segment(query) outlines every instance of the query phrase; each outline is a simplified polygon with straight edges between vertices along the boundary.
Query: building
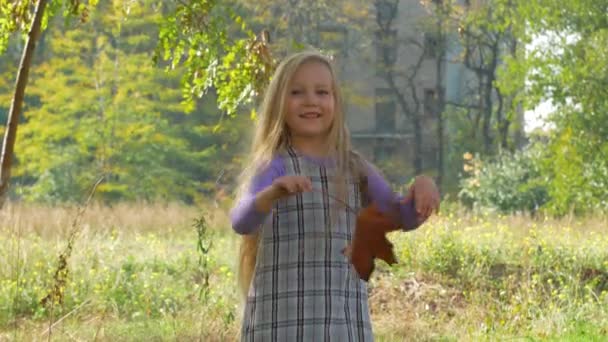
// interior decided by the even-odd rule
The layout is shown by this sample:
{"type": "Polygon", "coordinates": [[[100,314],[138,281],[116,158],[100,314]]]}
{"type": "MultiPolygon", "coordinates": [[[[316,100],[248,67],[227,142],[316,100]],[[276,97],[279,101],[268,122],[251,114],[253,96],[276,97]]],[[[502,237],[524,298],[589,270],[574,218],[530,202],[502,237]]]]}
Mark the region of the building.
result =
{"type": "MultiPolygon", "coordinates": [[[[353,37],[348,37],[348,33],[335,27],[325,27],[320,30],[321,42],[334,41],[329,47],[336,47],[336,40],[348,48],[339,49],[348,52],[338,57],[343,85],[346,93],[347,119],[355,148],[368,158],[378,164],[390,163],[392,167],[406,168],[400,172],[412,175],[414,171],[413,164],[415,132],[413,122],[403,110],[403,105],[398,101],[404,101],[409,111],[419,117],[422,134],[422,166],[424,170],[433,170],[437,168],[438,155],[437,120],[434,109],[437,98],[438,81],[437,76],[439,52],[442,48],[429,29],[433,19],[428,10],[419,0],[376,0],[371,7],[370,29],[365,30],[369,43],[366,49],[353,49],[353,37]],[[387,79],[387,72],[391,72],[394,82],[392,88],[387,79]],[[401,99],[395,94],[395,88],[401,95],[401,99]],[[391,67],[393,71],[387,71],[386,66],[391,67]]],[[[459,71],[444,61],[440,64],[444,74],[438,85],[446,90],[446,96],[457,97],[459,71]],[[446,75],[450,76],[450,81],[446,81],[446,75]]]]}
{"type": "MultiPolygon", "coordinates": [[[[481,114],[486,124],[485,129],[495,130],[504,116],[503,108],[497,105],[498,99],[497,90],[493,87],[488,91],[485,84],[493,79],[495,70],[487,69],[489,63],[479,54],[498,53],[498,65],[504,53],[509,53],[509,38],[505,35],[499,38],[497,51],[486,50],[485,42],[473,42],[466,51],[461,44],[460,31],[439,36],[437,16],[431,11],[445,0],[373,0],[369,6],[368,24],[364,27],[345,27],[334,24],[317,26],[319,40],[313,45],[335,52],[345,93],[347,120],[355,148],[384,169],[399,168],[397,174],[405,174],[407,179],[415,173],[415,141],[419,138],[421,151],[418,169],[426,173],[438,175],[440,154],[439,113],[450,113],[460,110],[471,113],[478,118],[481,114]],[[462,62],[464,51],[471,52],[466,54],[473,66],[466,67],[462,62]],[[475,74],[479,69],[483,69],[483,74],[475,74]]],[[[464,9],[476,9],[481,1],[459,0],[458,4],[464,9]]],[[[498,133],[493,131],[484,136],[484,145],[499,144],[495,138],[498,133]]],[[[444,142],[448,128],[446,122],[442,121],[444,142]]],[[[521,122],[514,122],[513,133],[517,134],[517,127],[521,122]]]]}

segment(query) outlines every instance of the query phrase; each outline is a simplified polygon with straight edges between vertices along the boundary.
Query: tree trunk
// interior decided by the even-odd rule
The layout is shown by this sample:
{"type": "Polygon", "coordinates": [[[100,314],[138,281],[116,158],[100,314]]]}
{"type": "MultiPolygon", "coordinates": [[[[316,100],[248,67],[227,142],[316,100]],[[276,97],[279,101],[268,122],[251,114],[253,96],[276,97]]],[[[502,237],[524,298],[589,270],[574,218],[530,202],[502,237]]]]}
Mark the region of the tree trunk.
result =
{"type": "Polygon", "coordinates": [[[414,82],[414,78],[417,72],[420,68],[421,62],[424,58],[424,54],[421,54],[419,61],[415,67],[413,73],[408,80],[408,86],[411,92],[412,100],[414,103],[413,108],[409,106],[404,94],[400,91],[393,76],[393,71],[391,70],[387,72],[385,79],[397,98],[397,101],[402,112],[412,121],[414,132],[414,169],[416,175],[421,174],[423,170],[422,159],[422,130],[421,119],[419,114],[420,106],[418,98],[416,94],[416,86],[414,82]]]}
{"type": "MultiPolygon", "coordinates": [[[[410,92],[413,105],[409,106],[406,96],[397,83],[393,67],[394,62],[389,58],[388,53],[385,49],[382,49],[382,66],[387,69],[384,78],[388,86],[393,92],[396,98],[402,113],[404,113],[406,117],[412,121],[414,132],[414,164],[415,174],[421,174],[423,170],[422,155],[422,125],[419,112],[420,108],[420,103],[416,94],[417,90],[415,80],[417,74],[421,68],[425,55],[424,48],[416,64],[409,68],[409,74],[406,78],[407,86],[410,92]]],[[[391,2],[384,2],[384,5],[390,6],[390,16],[384,17],[377,15],[376,20],[381,35],[380,40],[387,38],[391,28],[393,20],[396,18],[397,8],[399,1],[395,0],[391,2]]],[[[379,12],[381,2],[376,0],[375,5],[379,12]]],[[[380,44],[387,44],[381,40],[380,44]]],[[[390,42],[395,45],[398,42],[390,42]]]]}
{"type": "Polygon", "coordinates": [[[414,147],[415,150],[414,161],[415,174],[417,175],[421,174],[423,170],[422,159],[422,127],[420,122],[419,115],[416,114],[413,121],[414,131],[415,146],[414,147]]]}
{"type": "Polygon", "coordinates": [[[496,71],[498,64],[499,52],[499,41],[497,38],[492,44],[490,51],[491,56],[491,60],[485,71],[485,75],[486,81],[484,89],[482,90],[484,98],[484,118],[483,127],[484,149],[486,154],[490,155],[495,141],[491,134],[491,125],[494,109],[493,95],[494,89],[494,82],[496,78],[496,71]]]}
{"type": "Polygon", "coordinates": [[[492,89],[493,91],[492,82],[492,78],[488,75],[486,75],[486,80],[484,88],[480,90],[483,94],[484,102],[483,110],[482,132],[484,151],[488,156],[491,152],[492,146],[492,141],[493,141],[490,130],[491,126],[491,121],[493,112],[492,89]]]}
{"type": "Polygon", "coordinates": [[[442,48],[436,62],[436,91],[437,101],[434,110],[436,111],[435,115],[437,120],[437,137],[438,141],[437,172],[437,186],[441,193],[444,170],[444,118],[443,113],[445,106],[445,91],[443,85],[443,63],[445,52],[445,42],[442,41],[442,48]]]}
{"type": "Polygon", "coordinates": [[[438,34],[438,42],[440,47],[436,61],[436,66],[435,93],[437,97],[437,100],[434,107],[435,115],[437,122],[437,141],[438,146],[437,165],[437,176],[436,180],[437,186],[441,194],[444,171],[444,120],[443,111],[444,113],[446,99],[445,98],[444,75],[447,50],[447,42],[444,25],[446,20],[446,8],[441,6],[441,10],[436,22],[436,27],[438,34]]]}
{"type": "MultiPolygon", "coordinates": [[[[509,142],[509,133],[511,125],[514,121],[518,120],[519,114],[518,104],[515,104],[517,93],[509,93],[504,100],[500,89],[495,86],[495,90],[498,96],[499,102],[499,117],[498,126],[500,137],[501,145],[504,150],[513,151],[516,147],[520,146],[518,139],[520,128],[516,127],[516,131],[514,135],[514,141],[509,142]]],[[[508,33],[509,53],[512,58],[517,58],[518,40],[510,30],[508,33]]]]}
{"type": "Polygon", "coordinates": [[[505,151],[509,150],[508,141],[508,136],[510,121],[506,116],[504,105],[505,100],[499,88],[495,88],[498,103],[496,113],[499,145],[500,151],[505,151]]]}
{"type": "Polygon", "coordinates": [[[36,46],[36,42],[40,32],[41,24],[42,19],[47,0],[38,0],[29,33],[26,45],[23,52],[17,76],[14,95],[9,112],[2,148],[2,153],[0,159],[0,209],[2,208],[7,197],[8,193],[12,162],[18,124],[23,105],[25,89],[28,80],[29,70],[36,46]]]}

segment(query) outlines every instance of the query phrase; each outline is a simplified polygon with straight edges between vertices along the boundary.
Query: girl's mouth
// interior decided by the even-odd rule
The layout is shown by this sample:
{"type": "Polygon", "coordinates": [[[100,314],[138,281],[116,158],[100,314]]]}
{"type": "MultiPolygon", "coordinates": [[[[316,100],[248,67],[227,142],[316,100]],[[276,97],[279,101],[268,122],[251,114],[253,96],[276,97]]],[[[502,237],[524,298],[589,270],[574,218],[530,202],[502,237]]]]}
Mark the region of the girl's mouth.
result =
{"type": "Polygon", "coordinates": [[[304,113],[299,115],[299,117],[307,119],[312,119],[321,117],[321,114],[319,113],[314,112],[310,112],[308,113],[304,113]]]}

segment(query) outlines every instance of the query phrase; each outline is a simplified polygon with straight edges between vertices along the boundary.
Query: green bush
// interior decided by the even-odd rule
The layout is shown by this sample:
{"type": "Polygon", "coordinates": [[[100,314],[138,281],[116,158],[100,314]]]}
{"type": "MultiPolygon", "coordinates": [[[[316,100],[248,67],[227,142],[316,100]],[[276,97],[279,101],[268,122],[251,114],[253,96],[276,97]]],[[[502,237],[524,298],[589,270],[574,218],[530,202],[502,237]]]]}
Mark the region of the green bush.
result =
{"type": "Polygon", "coordinates": [[[465,163],[464,168],[468,175],[461,182],[461,189],[458,196],[467,206],[477,208],[488,208],[505,213],[524,212],[535,212],[549,201],[546,178],[542,175],[539,163],[542,157],[541,152],[536,146],[512,153],[503,153],[487,161],[478,159],[465,155],[465,163]]]}
{"type": "Polygon", "coordinates": [[[546,155],[541,165],[541,172],[549,181],[548,191],[550,199],[546,206],[547,211],[555,215],[575,214],[580,215],[594,213],[608,213],[608,143],[593,142],[592,138],[586,139],[571,129],[564,129],[563,131],[555,134],[546,149],[546,155]]]}

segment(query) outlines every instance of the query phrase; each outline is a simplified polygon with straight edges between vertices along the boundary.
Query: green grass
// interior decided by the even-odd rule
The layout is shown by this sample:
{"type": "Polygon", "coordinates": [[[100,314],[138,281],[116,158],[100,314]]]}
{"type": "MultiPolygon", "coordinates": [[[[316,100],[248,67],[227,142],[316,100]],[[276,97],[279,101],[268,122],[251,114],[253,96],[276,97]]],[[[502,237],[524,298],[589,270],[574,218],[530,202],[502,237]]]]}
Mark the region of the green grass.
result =
{"type": "MultiPolygon", "coordinates": [[[[40,303],[52,287],[59,254],[64,251],[75,211],[68,208],[55,208],[11,206],[0,212],[0,260],[7,260],[0,264],[0,340],[24,341],[46,339],[50,323],[52,340],[234,340],[240,328],[240,305],[234,275],[238,246],[237,236],[230,231],[225,215],[217,209],[170,206],[123,205],[111,208],[94,206],[86,213],[67,264],[68,275],[62,287],[62,303],[44,306],[40,303]],[[192,225],[204,209],[207,225],[203,234],[192,225]],[[196,247],[198,239],[212,244],[206,254],[196,247]]],[[[582,220],[549,220],[470,214],[455,211],[442,214],[417,231],[409,233],[393,233],[390,237],[396,247],[399,265],[392,267],[380,264],[370,283],[370,302],[377,341],[415,340],[420,341],[504,340],[527,341],[602,341],[608,339],[608,225],[605,218],[582,220]]]]}

